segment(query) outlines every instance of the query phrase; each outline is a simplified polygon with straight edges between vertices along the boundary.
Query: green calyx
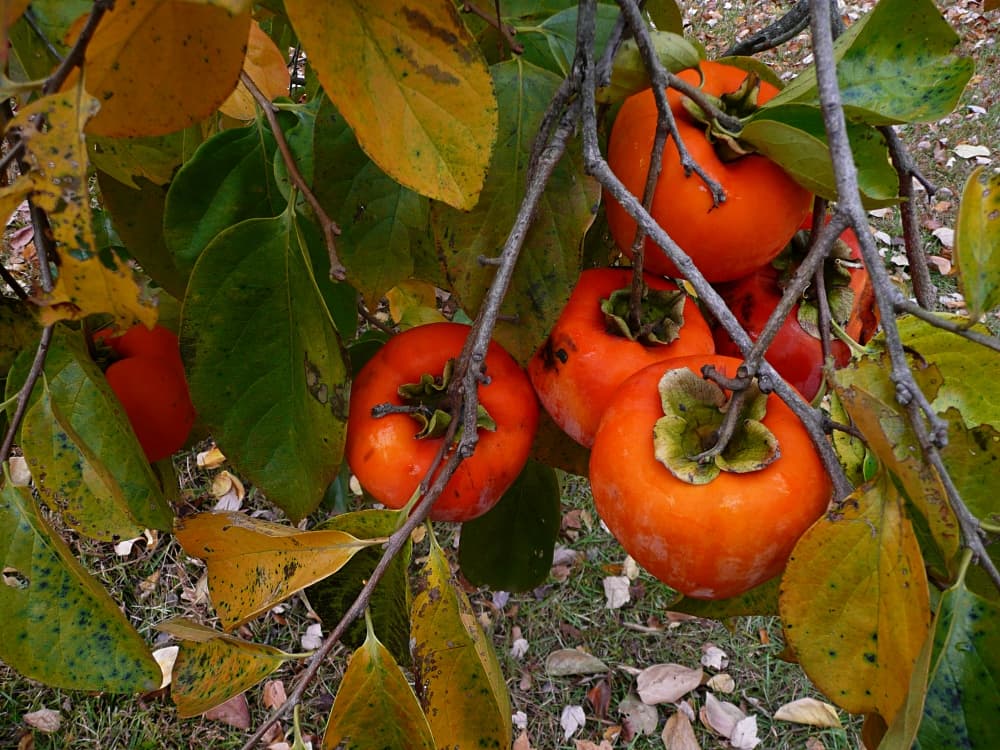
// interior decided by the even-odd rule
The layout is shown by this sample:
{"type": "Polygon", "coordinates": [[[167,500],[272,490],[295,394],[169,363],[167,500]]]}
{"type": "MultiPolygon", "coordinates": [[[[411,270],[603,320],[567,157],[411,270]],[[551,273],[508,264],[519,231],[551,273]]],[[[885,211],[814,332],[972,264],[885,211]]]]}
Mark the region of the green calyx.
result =
{"type": "MultiPolygon", "coordinates": [[[[440,377],[424,373],[418,382],[399,386],[397,392],[404,404],[404,411],[422,426],[415,436],[419,439],[444,437],[453,418],[448,390],[454,375],[454,359],[448,359],[440,377]]],[[[483,405],[478,404],[477,428],[492,431],[496,431],[496,424],[483,405]]],[[[460,434],[460,430],[456,435],[456,440],[460,434]]]]}
{"type": "MultiPolygon", "coordinates": [[[[850,269],[860,267],[860,262],[851,258],[851,248],[838,238],[823,267],[825,289],[832,320],[842,327],[847,325],[854,307],[855,293],[850,287],[851,279],[850,269]]],[[[815,286],[811,282],[799,303],[796,317],[801,328],[815,338],[820,339],[818,298],[815,286]]],[[[808,232],[803,230],[798,232],[789,245],[789,249],[772,263],[783,271],[778,283],[782,288],[795,272],[799,261],[805,255],[808,232]]]]}
{"type": "Polygon", "coordinates": [[[742,405],[735,433],[721,452],[703,459],[698,458],[715,445],[717,435],[731,403],[722,388],[685,367],[665,372],[658,385],[664,416],[656,421],[653,434],[655,458],[679,480],[697,485],[710,483],[723,472],[748,473],[764,469],[781,455],[776,437],[762,422],[766,412],[767,396],[753,383],[742,405]]]}
{"type": "MultiPolygon", "coordinates": [[[[721,123],[714,119],[689,97],[685,96],[681,98],[683,107],[695,120],[705,126],[706,136],[712,144],[719,158],[725,162],[734,161],[749,154],[755,153],[755,149],[739,138],[742,128],[737,131],[726,129],[721,123]]],[[[739,88],[720,97],[704,94],[705,98],[721,111],[734,118],[741,120],[753,114],[758,108],[757,104],[760,87],[760,77],[754,72],[750,72],[739,88]]]]}
{"type": "Polygon", "coordinates": [[[684,322],[683,310],[686,299],[685,292],[678,290],[657,290],[646,288],[642,297],[640,319],[637,326],[630,324],[630,289],[620,289],[611,293],[607,299],[602,299],[600,305],[605,318],[605,328],[611,334],[624,337],[647,346],[665,345],[677,340],[684,322]]]}

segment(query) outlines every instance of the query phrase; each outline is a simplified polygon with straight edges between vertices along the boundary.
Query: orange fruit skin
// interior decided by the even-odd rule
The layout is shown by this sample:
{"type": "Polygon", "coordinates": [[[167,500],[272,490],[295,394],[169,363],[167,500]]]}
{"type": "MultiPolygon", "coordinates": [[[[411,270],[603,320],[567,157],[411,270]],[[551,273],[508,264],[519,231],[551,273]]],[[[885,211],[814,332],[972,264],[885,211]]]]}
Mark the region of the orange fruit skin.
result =
{"type": "Polygon", "coordinates": [[[639,371],[619,387],[618,394],[604,414],[591,453],[589,475],[597,512],[626,551],[649,573],[686,596],[703,599],[722,599],[738,595],[780,574],[798,538],[824,513],[833,489],[818,454],[801,422],[777,396],[769,396],[764,423],[778,439],[781,456],[761,471],[738,475],[724,472],[709,484],[691,485],[676,478],[654,457],[653,426],[663,413],[657,386],[665,371],[684,366],[698,373],[707,363],[733,377],[741,360],[729,357],[696,355],[659,363],[639,371]]]}
{"type": "Polygon", "coordinates": [[[169,457],[185,444],[195,420],[195,413],[184,377],[162,359],[144,356],[135,356],[117,361],[108,367],[105,377],[123,407],[147,459],[152,463],[169,457]]]}
{"type": "MultiPolygon", "coordinates": [[[[678,91],[667,91],[681,139],[695,161],[726,190],[726,201],[714,208],[711,191],[697,174],[685,175],[675,141],[669,137],[665,145],[662,168],[650,210],[651,215],[691,259],[709,282],[735,280],[768,263],[784,248],[812,207],[812,194],[798,184],[776,164],[762,155],[749,155],[730,162],[721,161],[700,125],[683,109],[678,91]]],[[[608,164],[626,188],[641,200],[644,189],[655,134],[657,111],[651,88],[627,98],[617,116],[608,143],[608,164]]],[[[742,69],[703,60],[704,92],[717,96],[737,89],[747,75],[742,69]]],[[[630,258],[637,224],[607,192],[606,211],[610,231],[619,249],[630,258]]],[[[646,238],[644,270],[675,278],[680,272],[653,241],[646,238]]],[[[762,81],[758,103],[763,104],[779,92],[774,86],[762,81]]],[[[690,69],[677,75],[695,86],[699,84],[698,70],[690,69]]]]}
{"type": "MultiPolygon", "coordinates": [[[[444,437],[416,439],[419,424],[407,414],[392,414],[376,419],[371,414],[372,407],[382,403],[403,404],[397,390],[400,385],[418,382],[424,373],[440,376],[448,359],[459,357],[470,327],[454,323],[435,323],[415,327],[393,337],[364,365],[352,384],[345,452],[348,465],[366,491],[389,508],[402,508],[411,498],[442,446],[444,437]]],[[[496,431],[481,429],[474,454],[461,463],[433,507],[429,518],[440,521],[466,521],[486,513],[512,484],[527,461],[538,423],[538,403],[528,378],[514,359],[498,343],[490,342],[485,361],[485,373],[491,382],[479,386],[479,399],[497,425],[496,431]]]]}
{"type": "MultiPolygon", "coordinates": [[[[630,287],[632,270],[623,268],[584,270],[547,340],[528,363],[527,371],[540,401],[555,423],[574,440],[587,447],[592,445],[602,414],[614,396],[618,385],[635,372],[655,362],[682,355],[715,352],[715,347],[709,327],[694,301],[688,297],[683,308],[684,323],[676,340],[668,345],[648,346],[608,332],[599,303],[616,290],[630,287]]],[[[676,290],[676,284],[646,274],[646,282],[651,289],[676,290]]]]}

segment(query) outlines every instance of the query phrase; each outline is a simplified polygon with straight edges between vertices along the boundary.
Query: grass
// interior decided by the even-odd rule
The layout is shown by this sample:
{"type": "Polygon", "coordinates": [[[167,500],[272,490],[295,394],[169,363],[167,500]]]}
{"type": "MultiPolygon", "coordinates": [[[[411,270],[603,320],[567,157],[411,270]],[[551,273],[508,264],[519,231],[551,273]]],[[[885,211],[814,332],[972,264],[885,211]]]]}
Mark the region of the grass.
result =
{"type": "MultiPolygon", "coordinates": [[[[714,644],[727,653],[736,692],[724,697],[757,716],[762,748],[802,748],[813,737],[828,750],[860,747],[860,720],[841,713],[845,728],[825,731],[771,719],[778,706],[804,696],[822,697],[798,667],[783,660],[780,624],[776,618],[741,618],[725,624],[697,619],[672,622],[668,614],[672,592],[644,573],[634,581],[631,602],[620,609],[606,609],[602,580],[620,572],[625,554],[596,520],[584,483],[570,478],[564,482],[564,512],[581,523],[564,527],[559,543],[578,553],[564,580],[553,577],[536,591],[512,596],[499,608],[491,592],[473,592],[470,596],[497,650],[515,711],[522,712],[534,748],[575,748],[578,738],[599,744],[606,731],[622,722],[617,708],[635,687],[634,671],[665,661],[697,667],[705,644],[714,644]],[[610,666],[606,674],[557,678],[546,675],[545,657],[560,648],[582,648],[610,666]],[[568,742],[559,721],[563,708],[574,704],[585,708],[588,722],[568,742]],[[588,694],[604,681],[611,692],[607,710],[602,716],[588,701],[588,694]],[[510,651],[518,631],[528,644],[528,652],[516,659],[510,651]]],[[[33,737],[34,748],[240,748],[248,733],[205,718],[179,720],[169,699],[161,694],[135,698],[56,691],[23,678],[0,663],[0,748],[15,748],[25,735],[33,737]],[[26,727],[24,714],[44,708],[59,710],[63,727],[51,735],[26,727]]],[[[948,3],[944,12],[963,36],[962,51],[975,56],[978,69],[955,113],[941,121],[900,129],[923,172],[942,189],[921,211],[928,231],[936,225],[953,227],[962,186],[975,165],[950,151],[960,142],[996,146],[992,140],[1000,129],[1000,114],[992,84],[997,78],[996,26],[978,17],[978,6],[968,1],[948,3]]],[[[141,542],[128,558],[117,558],[107,545],[74,542],[82,560],[116,596],[148,642],[156,647],[168,641],[150,625],[180,613],[211,624],[213,613],[197,592],[202,569],[183,555],[174,539],[163,537],[149,550],[141,542]]],[[[712,53],[718,53],[746,29],[758,28],[790,3],[736,1],[687,3],[692,33],[704,41],[712,53]]],[[[301,650],[299,640],[311,620],[302,598],[294,597],[280,614],[261,617],[242,633],[245,637],[292,651],[301,650]]],[[[318,742],[348,653],[341,648],[309,692],[303,712],[303,730],[318,742]]],[[[189,455],[178,466],[185,489],[181,504],[188,509],[210,507],[209,475],[195,467],[189,455]]],[[[803,37],[762,58],[792,73],[808,61],[803,37]]],[[[659,731],[671,709],[659,708],[655,734],[615,743],[616,748],[660,748],[659,731]]],[[[260,685],[248,692],[252,727],[265,717],[260,685]]],[[[894,218],[873,218],[873,227],[896,239],[902,234],[894,218]]],[[[923,237],[927,253],[949,257],[949,250],[926,231],[923,237]]],[[[274,676],[290,687],[301,664],[289,664],[274,676]]],[[[698,740],[705,749],[725,746],[698,725],[698,740]]],[[[932,274],[943,295],[956,289],[952,277],[932,274]]],[[[874,2],[847,3],[847,11],[860,13],[874,2]]],[[[892,268],[905,284],[905,267],[892,268]]],[[[997,329],[996,314],[988,321],[997,329]]],[[[699,706],[705,692],[697,691],[699,706]]]]}

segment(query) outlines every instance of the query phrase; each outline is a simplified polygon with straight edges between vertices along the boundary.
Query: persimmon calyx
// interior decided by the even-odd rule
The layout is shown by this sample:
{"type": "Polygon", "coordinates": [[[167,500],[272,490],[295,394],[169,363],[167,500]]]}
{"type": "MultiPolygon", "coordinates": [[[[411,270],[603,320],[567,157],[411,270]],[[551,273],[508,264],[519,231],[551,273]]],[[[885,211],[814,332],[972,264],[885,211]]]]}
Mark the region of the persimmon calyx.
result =
{"type": "MultiPolygon", "coordinates": [[[[401,408],[393,411],[404,411],[421,426],[415,437],[419,439],[443,437],[453,419],[451,399],[448,389],[454,376],[454,359],[448,359],[441,375],[422,374],[418,382],[405,384],[398,387],[397,392],[405,405],[401,408]]],[[[478,404],[477,428],[496,432],[496,423],[482,404],[478,404]]]]}
{"type": "Polygon", "coordinates": [[[753,383],[743,403],[735,431],[722,452],[701,463],[695,457],[713,446],[731,401],[720,386],[683,367],[665,372],[658,385],[664,415],[654,425],[654,453],[657,460],[679,480],[697,485],[710,483],[723,472],[748,473],[765,468],[780,456],[778,440],[762,421],[766,413],[767,396],[753,383]]]}
{"type": "Polygon", "coordinates": [[[624,337],[647,346],[666,345],[676,340],[684,323],[683,311],[686,298],[685,292],[678,290],[659,290],[647,288],[642,298],[639,330],[635,330],[629,322],[630,289],[620,289],[611,293],[607,299],[602,299],[600,303],[601,310],[604,315],[606,330],[611,334],[624,337]]]}
{"type": "MultiPolygon", "coordinates": [[[[705,126],[706,137],[712,143],[718,157],[725,162],[734,161],[749,154],[756,153],[754,148],[739,138],[741,130],[735,131],[726,128],[689,97],[684,96],[681,101],[684,108],[695,120],[705,126]]],[[[760,91],[760,78],[756,73],[750,72],[738,88],[719,97],[703,94],[718,110],[740,121],[752,114],[758,109],[757,103],[760,91]]]]}

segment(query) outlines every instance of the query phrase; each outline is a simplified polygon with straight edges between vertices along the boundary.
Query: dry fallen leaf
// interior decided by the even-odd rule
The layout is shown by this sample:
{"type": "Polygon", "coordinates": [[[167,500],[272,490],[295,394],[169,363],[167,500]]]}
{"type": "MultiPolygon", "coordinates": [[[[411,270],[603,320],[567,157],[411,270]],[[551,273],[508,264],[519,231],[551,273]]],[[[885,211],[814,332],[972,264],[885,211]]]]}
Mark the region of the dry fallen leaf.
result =
{"type": "Polygon", "coordinates": [[[638,564],[631,556],[627,556],[622,566],[622,573],[632,581],[636,580],[640,574],[641,570],[638,564]]]}
{"type": "Polygon", "coordinates": [[[594,716],[599,720],[603,720],[607,718],[611,697],[611,688],[609,682],[605,679],[600,679],[587,691],[586,698],[592,709],[594,716]]]}
{"type": "Polygon", "coordinates": [[[829,704],[813,698],[804,698],[782,705],[774,715],[773,719],[820,727],[842,727],[841,722],[835,707],[829,704]]]}
{"type": "Polygon", "coordinates": [[[245,730],[250,728],[250,715],[245,693],[240,693],[227,701],[205,712],[203,716],[207,719],[220,721],[234,727],[245,730]]]}
{"type": "Polygon", "coordinates": [[[599,745],[589,740],[575,740],[576,750],[612,750],[612,745],[606,740],[602,740],[599,745]]]}
{"type": "Polygon", "coordinates": [[[665,750],[701,750],[696,738],[691,722],[687,715],[681,711],[672,715],[667,721],[662,732],[661,737],[665,750]]]}
{"type": "Polygon", "coordinates": [[[757,735],[757,725],[756,716],[749,716],[737,722],[729,738],[731,746],[737,750],[753,750],[761,741],[757,735]]]}
{"type": "Polygon", "coordinates": [[[172,682],[172,672],[179,650],[179,646],[175,645],[156,649],[152,654],[154,659],[160,667],[162,676],[160,690],[166,687],[172,682]]]}
{"type": "Polygon", "coordinates": [[[643,670],[637,677],[637,688],[639,696],[644,703],[651,705],[666,703],[675,703],[700,685],[704,676],[703,669],[691,669],[678,664],[669,663],[654,665],[643,670]]]}
{"type": "Polygon", "coordinates": [[[532,747],[528,738],[526,731],[522,731],[518,737],[514,741],[512,745],[512,750],[532,750],[532,747]]]}
{"type": "Polygon", "coordinates": [[[302,648],[307,651],[311,651],[319,648],[323,643],[322,626],[320,623],[315,623],[308,626],[306,632],[301,639],[302,648]]]}
{"type": "Polygon", "coordinates": [[[955,154],[961,158],[968,159],[973,159],[977,157],[986,157],[990,156],[990,149],[986,146],[963,143],[956,146],[953,150],[955,154]]]}
{"type": "Polygon", "coordinates": [[[283,682],[280,680],[272,680],[265,682],[263,689],[263,704],[269,709],[274,709],[279,708],[287,702],[287,696],[283,682]]]}
{"type": "Polygon", "coordinates": [[[948,227],[940,227],[930,232],[945,248],[954,248],[955,229],[948,227]]]}
{"type": "Polygon", "coordinates": [[[224,470],[213,478],[211,489],[212,495],[218,500],[212,510],[217,512],[238,511],[241,507],[246,494],[244,486],[240,480],[229,472],[224,470]]]}
{"type": "Polygon", "coordinates": [[[619,705],[618,712],[625,717],[625,724],[634,734],[649,735],[654,733],[657,727],[659,717],[656,707],[648,705],[641,701],[637,695],[630,693],[619,705]]]}
{"type": "Polygon", "coordinates": [[[747,716],[738,706],[731,703],[720,701],[712,693],[708,691],[705,703],[699,713],[700,720],[709,730],[728,739],[732,734],[737,724],[747,716]]]}
{"type": "Polygon", "coordinates": [[[725,651],[710,643],[706,643],[702,647],[703,654],[701,659],[701,663],[704,667],[719,671],[725,669],[728,664],[729,658],[725,651]]]}
{"type": "Polygon", "coordinates": [[[226,462],[226,457],[217,446],[213,446],[209,449],[197,454],[196,459],[197,467],[209,470],[217,468],[226,462]]]}
{"type": "Polygon", "coordinates": [[[62,720],[60,712],[56,710],[48,709],[41,709],[36,711],[30,712],[24,715],[23,719],[26,724],[44,733],[53,733],[60,729],[62,720]]]}
{"type": "Polygon", "coordinates": [[[805,746],[805,750],[826,750],[824,743],[817,737],[808,737],[805,746]]]}
{"type": "Polygon", "coordinates": [[[563,676],[600,673],[609,671],[609,667],[602,661],[592,655],[578,649],[560,649],[549,654],[546,660],[545,669],[546,673],[551,676],[563,676]]]}
{"type": "Polygon", "coordinates": [[[586,716],[581,706],[575,705],[568,705],[563,708],[560,718],[560,724],[564,731],[564,739],[567,740],[581,728],[586,723],[586,716]]]}
{"type": "Polygon", "coordinates": [[[617,609],[630,602],[630,590],[629,592],[630,581],[627,576],[608,576],[603,579],[603,584],[606,600],[605,608],[610,609],[617,609]]]}

